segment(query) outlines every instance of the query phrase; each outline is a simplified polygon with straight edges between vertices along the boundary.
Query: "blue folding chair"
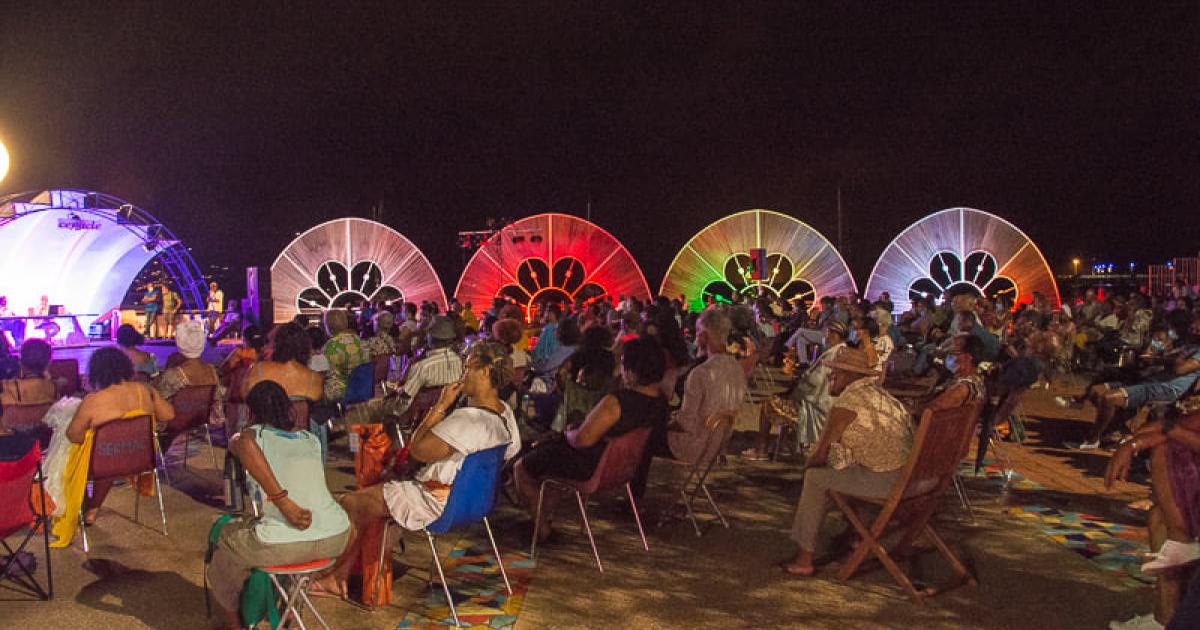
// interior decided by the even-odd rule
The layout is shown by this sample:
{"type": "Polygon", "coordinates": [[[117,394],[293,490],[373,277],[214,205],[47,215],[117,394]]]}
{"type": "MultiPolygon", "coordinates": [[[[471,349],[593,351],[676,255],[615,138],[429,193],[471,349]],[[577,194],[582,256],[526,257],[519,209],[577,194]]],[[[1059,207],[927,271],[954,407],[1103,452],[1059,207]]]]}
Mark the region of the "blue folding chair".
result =
{"type": "MultiPolygon", "coordinates": [[[[504,463],[504,455],[508,444],[469,454],[464,460],[454,480],[444,511],[438,519],[425,527],[424,531],[431,547],[432,555],[456,627],[461,627],[457,613],[438,554],[435,535],[442,535],[462,526],[466,526],[482,520],[508,592],[512,595],[512,588],[507,575],[487,517],[494,504],[500,473],[504,463]]],[[[388,530],[392,520],[388,519],[384,529],[377,580],[382,573],[388,530]]]]}
{"type": "Polygon", "coordinates": [[[374,366],[370,363],[364,363],[354,368],[349,375],[341,404],[344,407],[370,400],[374,394],[374,366]]]}

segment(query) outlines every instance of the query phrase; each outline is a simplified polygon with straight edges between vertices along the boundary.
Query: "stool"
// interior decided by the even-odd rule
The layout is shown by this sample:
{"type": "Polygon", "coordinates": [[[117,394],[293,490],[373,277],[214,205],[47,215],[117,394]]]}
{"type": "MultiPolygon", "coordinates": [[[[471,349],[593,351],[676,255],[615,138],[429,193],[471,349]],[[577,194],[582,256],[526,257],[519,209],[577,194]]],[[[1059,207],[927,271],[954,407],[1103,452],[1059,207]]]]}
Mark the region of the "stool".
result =
{"type": "Polygon", "coordinates": [[[285,611],[281,617],[279,627],[286,627],[290,615],[294,616],[301,629],[308,630],[302,619],[298,606],[302,601],[317,619],[323,628],[329,630],[329,626],[313,605],[307,594],[308,587],[311,583],[311,576],[332,566],[336,559],[320,559],[298,564],[262,567],[258,569],[268,574],[275,588],[284,601],[285,611]],[[290,590],[285,589],[280,580],[280,576],[290,577],[292,582],[290,590]]]}

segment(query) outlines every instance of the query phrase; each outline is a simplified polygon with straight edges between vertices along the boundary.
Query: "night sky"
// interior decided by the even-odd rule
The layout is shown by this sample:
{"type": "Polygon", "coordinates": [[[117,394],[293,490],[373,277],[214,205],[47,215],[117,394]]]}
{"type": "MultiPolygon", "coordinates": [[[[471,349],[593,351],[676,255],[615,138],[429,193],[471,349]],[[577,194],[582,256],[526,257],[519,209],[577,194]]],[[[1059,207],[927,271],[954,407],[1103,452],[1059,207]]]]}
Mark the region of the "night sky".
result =
{"type": "Polygon", "coordinates": [[[1039,244],[1059,271],[1075,256],[1145,263],[1200,251],[1199,206],[1200,3],[994,3],[970,8],[961,3],[901,10],[836,3],[707,9],[693,3],[651,7],[608,3],[479,3],[459,9],[433,5],[255,4],[255,11],[200,2],[59,8],[31,1],[0,10],[0,136],[13,155],[13,168],[0,193],[60,186],[109,192],[146,208],[192,247],[200,265],[269,265],[294,234],[329,218],[368,214],[382,200],[384,221],[409,237],[430,257],[449,291],[462,268],[454,232],[482,227],[485,218],[559,211],[583,215],[590,198],[593,220],[627,244],[655,290],[675,251],[704,225],[733,211],[758,207],[786,211],[836,239],[836,190],[843,188],[846,257],[861,287],[882,248],[902,229],[929,212],[963,204],[1010,218],[1039,244]]]}

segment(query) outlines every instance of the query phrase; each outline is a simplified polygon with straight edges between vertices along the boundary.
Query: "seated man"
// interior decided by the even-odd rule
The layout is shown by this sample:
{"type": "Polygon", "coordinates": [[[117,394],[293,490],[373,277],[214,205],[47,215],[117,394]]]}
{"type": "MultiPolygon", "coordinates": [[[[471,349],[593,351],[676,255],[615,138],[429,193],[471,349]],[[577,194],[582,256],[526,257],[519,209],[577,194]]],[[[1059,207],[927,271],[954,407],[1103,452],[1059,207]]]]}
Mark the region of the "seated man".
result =
{"type": "Polygon", "coordinates": [[[52,350],[49,344],[39,339],[28,339],[22,345],[20,351],[19,372],[16,378],[0,381],[0,406],[32,405],[53,402],[56,397],[56,389],[54,383],[48,376],[46,371],[51,359],[52,350]]]}
{"type": "Polygon", "coordinates": [[[741,456],[753,461],[767,460],[767,442],[773,425],[796,424],[797,444],[806,445],[816,443],[825,425],[826,418],[833,403],[833,398],[830,392],[830,369],[824,364],[844,348],[848,337],[846,327],[837,320],[829,319],[824,328],[826,349],[815,362],[801,376],[790,393],[773,397],[762,403],[757,447],[743,452],[741,456]]]}
{"type": "Polygon", "coordinates": [[[785,343],[786,348],[795,348],[797,355],[801,362],[805,362],[810,356],[809,347],[822,343],[824,336],[824,328],[827,322],[835,320],[836,300],[831,296],[824,296],[819,300],[821,310],[817,316],[815,328],[798,328],[785,343]]]}
{"type": "Polygon", "coordinates": [[[1133,385],[1124,385],[1116,382],[1094,385],[1089,392],[1089,396],[1097,406],[1096,420],[1087,438],[1081,443],[1067,443],[1068,447],[1083,450],[1098,449],[1119,408],[1135,412],[1143,406],[1152,403],[1170,403],[1182,399],[1195,385],[1200,376],[1200,349],[1193,346],[1176,354],[1168,368],[1153,378],[1133,385]]]}
{"type": "Polygon", "coordinates": [[[709,418],[720,412],[736,412],[741,405],[747,390],[746,377],[737,359],[728,353],[728,338],[731,324],[729,318],[720,310],[709,308],[700,315],[696,325],[696,346],[706,349],[707,359],[688,373],[685,383],[681,406],[674,416],[669,425],[653,432],[643,463],[633,484],[633,492],[640,497],[644,492],[652,456],[666,456],[692,463],[701,458],[710,432],[706,424],[709,418]]]}
{"type": "Polygon", "coordinates": [[[907,461],[913,440],[913,424],[906,408],[879,385],[876,372],[870,369],[867,358],[859,351],[846,348],[824,364],[832,370],[830,393],[838,398],[829,413],[829,420],[806,467],[802,491],[790,536],[800,546],[797,555],[782,568],[789,574],[811,576],[815,571],[814,557],[817,550],[819,531],[830,505],[827,491],[834,490],[867,497],[884,498],[890,493],[907,461]]]}
{"type": "Polygon", "coordinates": [[[441,317],[430,327],[426,346],[428,349],[422,359],[416,362],[409,371],[401,389],[403,407],[397,411],[405,410],[413,399],[421,390],[431,387],[440,387],[458,382],[463,376],[463,359],[452,349],[458,339],[453,323],[448,318],[441,317]]]}
{"type": "Polygon", "coordinates": [[[441,516],[456,476],[465,457],[475,452],[506,444],[505,459],[514,458],[521,446],[519,432],[512,410],[499,399],[499,390],[510,381],[512,368],[507,350],[498,344],[481,341],[473,346],[466,362],[466,370],[461,381],[445,387],[439,400],[425,416],[410,439],[410,457],[427,465],[411,480],[389,481],[360,489],[343,497],[340,502],[352,521],[351,535],[345,551],[329,575],[322,579],[318,586],[326,593],[344,596],[346,581],[361,544],[360,534],[374,522],[392,517],[404,530],[421,530],[441,516]],[[469,400],[466,406],[454,408],[461,394],[469,400]]]}

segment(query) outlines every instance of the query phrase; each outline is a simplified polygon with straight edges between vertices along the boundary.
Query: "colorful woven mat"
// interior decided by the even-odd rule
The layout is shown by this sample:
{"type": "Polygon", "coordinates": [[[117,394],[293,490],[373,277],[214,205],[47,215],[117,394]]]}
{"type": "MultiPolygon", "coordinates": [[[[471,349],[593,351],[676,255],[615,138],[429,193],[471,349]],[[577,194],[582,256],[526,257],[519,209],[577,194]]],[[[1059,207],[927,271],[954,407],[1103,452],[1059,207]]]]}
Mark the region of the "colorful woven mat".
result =
{"type": "MultiPolygon", "coordinates": [[[[450,553],[448,558],[443,559],[443,566],[460,620],[463,628],[509,629],[514,626],[529,585],[535,564],[526,553],[510,549],[503,549],[504,566],[513,590],[511,596],[507,591],[490,546],[463,539],[450,553]]],[[[397,627],[401,630],[421,630],[435,628],[454,627],[454,622],[442,588],[434,586],[422,608],[408,612],[397,627]]]]}
{"type": "Polygon", "coordinates": [[[1034,522],[1040,526],[1043,534],[1072,551],[1083,556],[1104,570],[1122,574],[1124,585],[1135,588],[1143,587],[1154,583],[1154,578],[1140,572],[1141,555],[1150,551],[1145,542],[1148,538],[1146,528],[1124,525],[1108,521],[1099,516],[1035,505],[1023,505],[1007,508],[1006,512],[1034,522]]]}

